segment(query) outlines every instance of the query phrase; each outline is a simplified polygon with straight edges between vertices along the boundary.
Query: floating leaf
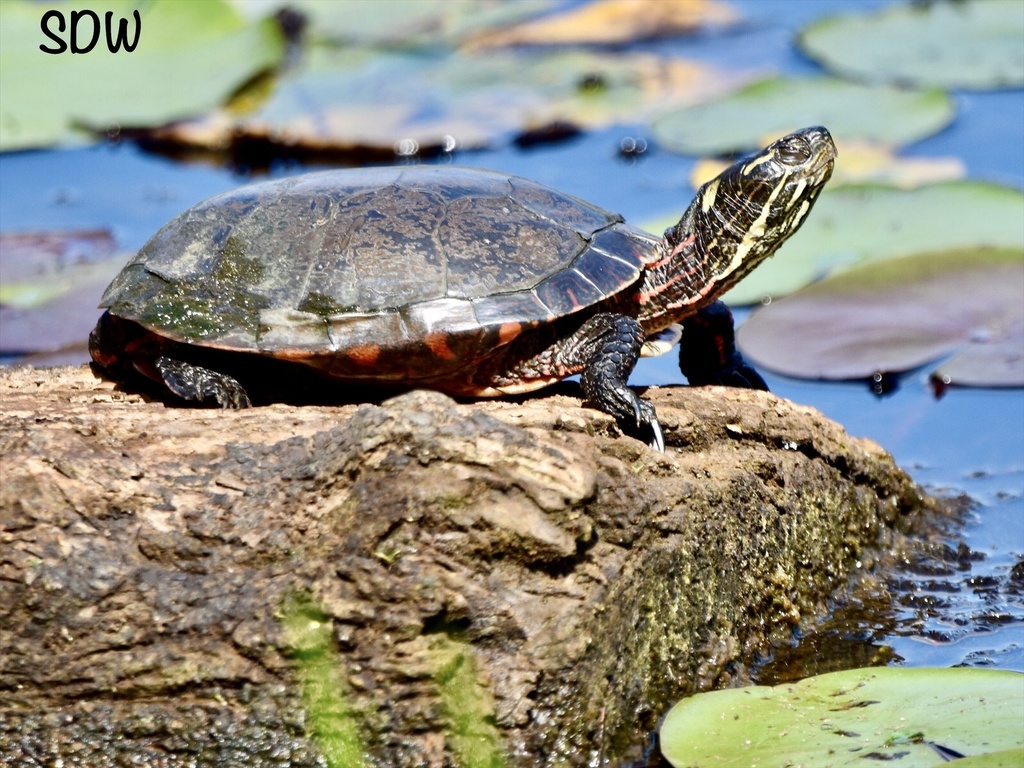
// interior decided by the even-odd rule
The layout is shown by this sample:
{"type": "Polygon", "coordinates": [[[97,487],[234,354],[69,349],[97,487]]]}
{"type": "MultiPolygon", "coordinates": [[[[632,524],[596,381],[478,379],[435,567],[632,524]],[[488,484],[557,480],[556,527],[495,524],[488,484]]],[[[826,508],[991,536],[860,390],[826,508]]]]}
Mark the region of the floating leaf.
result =
{"type": "Polygon", "coordinates": [[[86,340],[100,313],[97,304],[104,289],[125,264],[125,255],[113,256],[116,241],[107,229],[42,232],[17,232],[0,234],[0,336],[0,355],[62,352],[59,357],[37,358],[32,364],[56,364],[69,361],[83,362],[87,359],[86,340]]]}
{"type": "Polygon", "coordinates": [[[738,341],[753,363],[790,376],[815,379],[862,379],[879,372],[890,373],[910,370],[965,349],[971,370],[965,373],[963,361],[953,366],[957,383],[985,386],[1024,386],[1024,248],[990,250],[970,248],[871,262],[826,279],[759,310],[738,330],[738,341]]]}
{"type": "Polygon", "coordinates": [[[9,355],[53,352],[77,345],[82,349],[101,312],[97,306],[105,288],[125,264],[126,258],[122,255],[99,262],[76,265],[60,272],[57,277],[51,279],[52,285],[46,293],[46,300],[27,306],[0,306],[0,354],[9,355]]]}
{"type": "Polygon", "coordinates": [[[824,19],[811,25],[798,36],[798,44],[805,53],[836,74],[860,80],[952,88],[983,89],[1021,87],[1024,83],[1024,16],[1019,2],[1003,0],[964,0],[956,2],[936,2],[896,5],[872,14],[853,14],[824,19]]]}
{"type": "Polygon", "coordinates": [[[837,160],[836,171],[829,183],[833,187],[849,184],[869,182],[903,188],[913,188],[933,183],[963,179],[966,175],[966,166],[961,159],[954,157],[897,157],[890,147],[862,141],[840,143],[840,156],[837,160]]]}
{"type": "Polygon", "coordinates": [[[979,766],[1019,766],[1024,758],[1024,677],[1014,672],[982,669],[874,668],[831,673],[776,687],[758,686],[709,692],[682,701],[670,711],[660,731],[661,747],[666,760],[678,768],[697,765],[854,766],[889,764],[918,767],[946,765],[941,749],[967,756],[959,764],[979,766]]]}
{"type": "Polygon", "coordinates": [[[1024,387],[1024,317],[994,332],[987,331],[975,334],[968,345],[941,364],[931,375],[944,385],[953,385],[983,387],[1024,387]]]}
{"type": "Polygon", "coordinates": [[[596,128],[615,123],[641,120],[667,105],[685,103],[720,93],[735,82],[733,77],[688,60],[640,53],[615,54],[568,50],[538,54],[492,53],[475,57],[451,57],[432,77],[435,86],[443,84],[454,93],[469,93],[474,100],[489,96],[494,89],[508,88],[510,82],[528,90],[536,104],[518,114],[513,129],[520,130],[533,124],[563,121],[589,128],[596,128]]]}
{"type": "MultiPolygon", "coordinates": [[[[40,22],[48,6],[14,0],[0,2],[0,92],[0,151],[52,145],[81,138],[80,126],[88,126],[100,131],[159,124],[207,112],[225,101],[229,95],[256,73],[276,65],[283,54],[283,40],[274,22],[247,23],[223,0],[186,3],[159,0],[141,5],[123,0],[105,0],[88,4],[51,4],[69,18],[72,10],[90,10],[102,21],[106,12],[112,12],[114,22],[128,18],[128,40],[133,39],[136,28],[132,12],[138,10],[141,26],[135,51],[108,52],[105,32],[100,32],[98,45],[86,55],[62,54],[48,55],[40,51],[40,43],[55,48],[56,43],[41,35],[40,22]]],[[[79,21],[86,42],[91,35],[92,24],[88,17],[79,21]]],[[[56,33],[58,23],[53,19],[49,28],[56,33]]],[[[59,35],[67,42],[71,30],[59,35]]]]}
{"type": "Polygon", "coordinates": [[[909,190],[872,185],[854,185],[826,191],[820,198],[799,232],[781,248],[779,252],[749,275],[724,298],[734,305],[757,303],[768,297],[778,298],[836,270],[867,259],[881,259],[902,255],[964,247],[1024,247],[1024,192],[984,182],[961,181],[931,185],[909,190]]]}
{"type": "MultiPolygon", "coordinates": [[[[912,188],[924,185],[964,178],[966,174],[966,166],[958,157],[898,157],[890,147],[861,141],[849,142],[836,142],[839,154],[828,188],[833,191],[836,187],[850,184],[871,182],[902,188],[912,188]]],[[[728,165],[727,161],[709,158],[698,161],[691,175],[691,182],[695,188],[719,175],[728,165]]]]}
{"type": "Polygon", "coordinates": [[[354,49],[334,49],[318,46],[309,51],[306,65],[296,78],[282,81],[271,99],[257,112],[240,120],[234,127],[237,134],[320,150],[374,147],[389,150],[403,139],[424,147],[445,145],[457,141],[460,146],[469,148],[482,147],[495,135],[508,130],[514,115],[534,102],[526,90],[515,86],[500,88],[475,101],[466,93],[451,93],[444,82],[436,82],[435,74],[447,57],[354,49]]]}
{"type": "Polygon", "coordinates": [[[692,33],[703,27],[727,25],[738,20],[736,12],[726,4],[712,0],[597,0],[588,4],[571,8],[567,11],[505,29],[484,33],[473,41],[476,45],[488,47],[514,45],[622,44],[634,41],[660,38],[692,33]]]}
{"type": "MultiPolygon", "coordinates": [[[[308,18],[311,38],[336,44],[363,46],[389,46],[408,48],[442,45],[455,46],[469,36],[487,30],[506,26],[545,12],[555,5],[554,0],[532,0],[527,3],[497,3],[492,0],[446,0],[442,2],[424,2],[420,0],[388,0],[384,2],[325,2],[321,0],[289,0],[288,6],[308,18]]],[[[263,12],[274,11],[280,4],[273,1],[263,12]]]]}
{"type": "Polygon", "coordinates": [[[0,304],[24,307],[39,303],[65,290],[69,285],[60,285],[62,274],[76,266],[89,264],[106,259],[114,253],[115,240],[108,229],[41,232],[8,232],[0,234],[0,304]]]}
{"type": "Polygon", "coordinates": [[[858,140],[893,145],[909,143],[933,134],[950,123],[955,111],[951,98],[942,90],[913,91],[887,86],[862,85],[831,78],[772,78],[756,82],[724,98],[666,113],[653,122],[652,130],[660,145],[669,150],[690,155],[719,155],[752,150],[763,146],[779,136],[808,125],[825,125],[837,140],[844,142],[858,140]]]}
{"type": "Polygon", "coordinates": [[[255,139],[315,151],[348,151],[362,147],[388,151],[407,142],[412,148],[468,148],[481,147],[508,135],[562,120],[581,127],[594,127],[649,114],[665,103],[685,103],[725,88],[731,80],[692,62],[643,54],[617,55],[565,50],[530,56],[507,52],[472,54],[388,52],[315,46],[309,52],[302,73],[281,82],[272,97],[256,113],[241,117],[219,113],[197,123],[186,123],[156,132],[159,139],[220,149],[240,139],[255,139]]]}

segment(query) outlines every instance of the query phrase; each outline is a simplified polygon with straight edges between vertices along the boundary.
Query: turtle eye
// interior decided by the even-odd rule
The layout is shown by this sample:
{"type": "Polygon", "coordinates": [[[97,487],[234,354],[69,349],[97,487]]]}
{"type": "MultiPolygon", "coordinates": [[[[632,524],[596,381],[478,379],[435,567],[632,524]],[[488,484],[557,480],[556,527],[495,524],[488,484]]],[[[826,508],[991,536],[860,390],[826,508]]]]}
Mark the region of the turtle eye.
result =
{"type": "Polygon", "coordinates": [[[811,150],[810,143],[802,136],[791,136],[777,148],[779,160],[787,165],[798,165],[803,163],[810,159],[811,155],[811,150]]]}

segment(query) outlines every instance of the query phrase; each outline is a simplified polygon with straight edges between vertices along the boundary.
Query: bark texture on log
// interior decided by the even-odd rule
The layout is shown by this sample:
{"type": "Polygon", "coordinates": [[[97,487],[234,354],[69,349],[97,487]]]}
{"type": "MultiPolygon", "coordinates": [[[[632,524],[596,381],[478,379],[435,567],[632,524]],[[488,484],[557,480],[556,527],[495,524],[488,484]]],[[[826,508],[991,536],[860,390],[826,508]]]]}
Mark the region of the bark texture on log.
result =
{"type": "Polygon", "coordinates": [[[289,605],[305,604],[309,621],[330,627],[334,685],[370,766],[466,766],[466,739],[495,744],[513,766],[614,764],[633,753],[666,707],[689,692],[746,680],[750,664],[845,585],[861,559],[931,503],[876,444],[852,437],[816,412],[761,392],[680,388],[651,390],[670,446],[663,456],[620,434],[606,415],[583,407],[571,387],[520,402],[457,403],[437,393],[413,392],[376,405],[265,407],[236,412],[170,408],[117,390],[84,368],[0,370],[0,591],[0,752],[15,765],[203,765],[322,766],[324,749],[295,670],[302,654],[284,621],[289,605]],[[473,721],[460,738],[442,680],[454,660],[473,672],[473,721]]]}

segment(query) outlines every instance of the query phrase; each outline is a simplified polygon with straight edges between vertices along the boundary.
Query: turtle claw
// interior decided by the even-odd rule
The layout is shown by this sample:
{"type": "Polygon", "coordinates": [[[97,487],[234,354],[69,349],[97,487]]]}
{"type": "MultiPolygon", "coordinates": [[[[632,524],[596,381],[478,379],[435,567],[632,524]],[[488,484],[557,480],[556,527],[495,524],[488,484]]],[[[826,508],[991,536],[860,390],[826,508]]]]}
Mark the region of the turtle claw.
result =
{"type": "Polygon", "coordinates": [[[653,434],[651,443],[649,443],[650,447],[661,453],[664,453],[665,447],[663,433],[658,420],[655,418],[650,421],[650,426],[653,434]]]}
{"type": "Polygon", "coordinates": [[[651,448],[663,453],[665,448],[663,433],[654,408],[651,404],[639,398],[634,395],[633,403],[635,423],[639,429],[643,429],[646,425],[652,433],[652,437],[648,444],[651,448]]]}

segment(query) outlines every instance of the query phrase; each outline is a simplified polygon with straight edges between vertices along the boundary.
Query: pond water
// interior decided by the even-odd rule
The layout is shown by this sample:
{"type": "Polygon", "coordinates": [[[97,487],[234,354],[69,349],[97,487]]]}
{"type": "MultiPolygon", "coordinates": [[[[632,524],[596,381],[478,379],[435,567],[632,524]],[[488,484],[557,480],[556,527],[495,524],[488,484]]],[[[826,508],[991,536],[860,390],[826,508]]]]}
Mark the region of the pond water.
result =
{"type": "MultiPolygon", "coordinates": [[[[765,374],[774,393],[816,407],[854,434],[874,439],[920,482],[942,494],[969,496],[962,525],[950,531],[938,556],[908,564],[892,577],[896,604],[868,605],[859,613],[846,610],[795,645],[806,653],[790,663],[807,668],[807,653],[825,653],[839,645],[889,649],[908,666],[985,665],[1024,671],[1024,391],[953,389],[935,400],[923,372],[905,377],[896,391],[879,399],[863,384],[829,384],[799,381],[765,374]]],[[[5,231],[109,227],[125,251],[136,249],[167,220],[200,199],[247,181],[245,170],[179,163],[124,145],[0,155],[0,226],[5,231]]],[[[693,194],[689,179],[694,160],[662,152],[654,145],[642,157],[622,159],[617,149],[624,137],[650,137],[645,126],[628,126],[592,132],[570,141],[522,150],[509,146],[439,160],[497,169],[529,177],[621,213],[637,224],[683,209],[693,194]]],[[[800,73],[818,71],[791,46],[795,30],[808,21],[839,10],[883,7],[889,3],[872,0],[733,0],[749,22],[739,31],[649,44],[731,69],[800,73]]],[[[905,156],[959,156],[971,177],[1024,187],[1024,90],[1002,92],[956,94],[958,118],[950,128],[905,150],[905,156]]],[[[631,382],[637,385],[668,384],[681,380],[673,355],[641,362],[631,382]]],[[[283,163],[270,169],[271,175],[284,175],[318,167],[283,163]]],[[[782,651],[765,676],[787,678],[782,651]]]]}

